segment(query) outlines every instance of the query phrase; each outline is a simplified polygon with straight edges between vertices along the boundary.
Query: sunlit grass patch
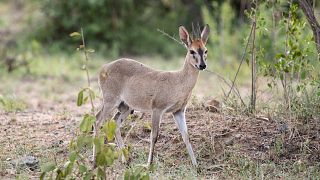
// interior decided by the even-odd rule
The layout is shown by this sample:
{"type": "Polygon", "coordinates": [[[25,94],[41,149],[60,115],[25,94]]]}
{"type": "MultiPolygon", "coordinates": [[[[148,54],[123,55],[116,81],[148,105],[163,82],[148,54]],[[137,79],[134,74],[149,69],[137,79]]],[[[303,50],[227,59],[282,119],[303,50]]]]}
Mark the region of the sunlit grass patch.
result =
{"type": "Polygon", "coordinates": [[[14,96],[1,96],[0,94],[0,107],[6,112],[13,112],[22,111],[26,109],[27,108],[27,104],[22,100],[14,96]]]}

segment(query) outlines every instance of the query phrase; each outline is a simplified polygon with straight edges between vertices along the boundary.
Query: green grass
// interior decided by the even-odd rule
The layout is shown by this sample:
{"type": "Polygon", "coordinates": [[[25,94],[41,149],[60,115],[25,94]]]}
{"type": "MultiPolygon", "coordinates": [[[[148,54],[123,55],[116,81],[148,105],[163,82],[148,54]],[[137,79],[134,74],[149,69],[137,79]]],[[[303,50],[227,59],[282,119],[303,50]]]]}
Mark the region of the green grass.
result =
{"type": "Polygon", "coordinates": [[[0,107],[6,112],[13,112],[22,111],[26,109],[27,108],[27,104],[22,100],[16,97],[11,95],[12,96],[1,96],[0,94],[0,107]]]}

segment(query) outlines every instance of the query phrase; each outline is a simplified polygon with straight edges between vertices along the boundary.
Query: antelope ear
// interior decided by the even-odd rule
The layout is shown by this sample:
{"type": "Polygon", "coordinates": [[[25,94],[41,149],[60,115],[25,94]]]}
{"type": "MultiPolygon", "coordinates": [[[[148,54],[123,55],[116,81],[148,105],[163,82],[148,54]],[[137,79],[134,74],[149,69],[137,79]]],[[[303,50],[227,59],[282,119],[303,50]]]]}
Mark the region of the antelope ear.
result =
{"type": "Polygon", "coordinates": [[[191,40],[189,34],[185,28],[184,26],[180,26],[179,29],[179,33],[180,39],[185,45],[187,47],[191,45],[191,40]]]}
{"type": "Polygon", "coordinates": [[[202,40],[204,44],[206,44],[209,37],[210,29],[209,25],[207,24],[206,24],[201,34],[201,40],[202,40]]]}

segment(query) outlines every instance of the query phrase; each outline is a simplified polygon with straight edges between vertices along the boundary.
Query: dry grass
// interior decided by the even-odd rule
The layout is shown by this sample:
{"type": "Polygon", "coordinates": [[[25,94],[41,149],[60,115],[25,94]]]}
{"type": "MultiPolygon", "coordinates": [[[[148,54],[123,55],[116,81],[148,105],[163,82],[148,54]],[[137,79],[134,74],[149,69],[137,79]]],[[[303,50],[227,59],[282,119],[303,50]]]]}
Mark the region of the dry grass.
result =
{"type": "MultiPolygon", "coordinates": [[[[293,130],[285,126],[283,121],[273,118],[259,118],[236,115],[223,109],[220,113],[214,113],[207,111],[200,101],[193,100],[186,112],[190,138],[200,165],[198,169],[193,168],[181,137],[171,115],[167,114],[162,121],[159,138],[155,151],[155,169],[151,174],[154,179],[196,179],[265,178],[269,179],[278,178],[297,178],[310,177],[319,178],[319,131],[318,126],[312,126],[313,122],[309,121],[308,125],[301,125],[300,129],[293,130]]],[[[37,178],[40,172],[16,168],[10,163],[10,159],[15,159],[24,155],[30,154],[40,159],[40,165],[49,161],[63,161],[67,156],[67,149],[69,141],[76,135],[82,112],[88,107],[76,108],[75,102],[76,89],[70,91],[70,87],[66,87],[52,93],[43,98],[44,91],[51,91],[51,89],[37,88],[43,82],[36,80],[24,82],[17,93],[24,97],[31,85],[35,100],[27,99],[29,108],[24,111],[12,113],[1,112],[0,121],[0,142],[1,146],[0,157],[1,161],[0,170],[0,175],[5,178],[23,177],[37,178]]],[[[150,114],[142,120],[135,116],[125,122],[122,129],[124,137],[127,137],[126,143],[131,145],[131,159],[129,166],[146,163],[147,157],[150,131],[148,127],[150,122],[150,114]]],[[[112,173],[113,178],[121,177],[126,166],[117,162],[112,173]]]]}

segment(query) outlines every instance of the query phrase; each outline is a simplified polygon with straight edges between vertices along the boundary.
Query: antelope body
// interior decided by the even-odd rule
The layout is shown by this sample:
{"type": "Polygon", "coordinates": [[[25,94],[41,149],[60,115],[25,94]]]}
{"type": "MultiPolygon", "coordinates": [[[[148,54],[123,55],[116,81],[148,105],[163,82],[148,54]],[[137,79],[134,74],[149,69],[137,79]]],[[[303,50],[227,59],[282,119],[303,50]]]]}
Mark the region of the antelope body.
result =
{"type": "MultiPolygon", "coordinates": [[[[101,109],[96,116],[97,120],[94,126],[94,135],[98,134],[98,129],[103,121],[110,118],[110,114],[117,106],[119,113],[114,117],[117,123],[116,134],[116,140],[120,150],[124,146],[120,131],[121,123],[133,110],[138,110],[144,112],[152,112],[152,121],[151,142],[148,160],[148,166],[152,163],[153,158],[154,146],[157,140],[159,129],[159,123],[164,113],[172,113],[183,139],[185,143],[193,165],[198,166],[188,136],[185,115],[186,106],[197,80],[200,70],[206,69],[206,57],[207,51],[205,45],[207,41],[210,27],[206,25],[203,30],[199,39],[191,39],[186,29],[182,26],[179,27],[179,32],[180,38],[188,50],[183,68],[177,71],[163,71],[155,70],[143,64],[131,59],[120,59],[103,66],[99,76],[99,82],[103,96],[103,104],[101,109]]],[[[95,156],[95,147],[94,149],[94,158],[95,156]]]]}

